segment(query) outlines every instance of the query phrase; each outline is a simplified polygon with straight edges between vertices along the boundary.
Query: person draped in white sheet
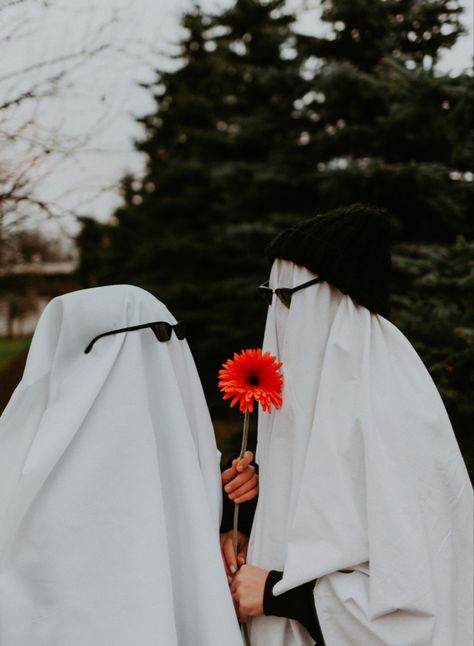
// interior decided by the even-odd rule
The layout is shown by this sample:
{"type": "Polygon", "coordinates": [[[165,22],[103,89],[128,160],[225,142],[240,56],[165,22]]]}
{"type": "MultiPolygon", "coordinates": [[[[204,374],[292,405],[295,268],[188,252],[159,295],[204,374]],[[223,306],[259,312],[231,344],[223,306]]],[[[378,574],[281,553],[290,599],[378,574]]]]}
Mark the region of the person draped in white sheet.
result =
{"type": "Polygon", "coordinates": [[[55,299],[44,310],[32,342],[24,375],[0,421],[0,645],[11,646],[242,646],[239,629],[220,554],[219,539],[221,488],[218,451],[197,372],[181,326],[162,303],[142,289],[123,285],[78,291],[55,299]]]}
{"type": "Polygon", "coordinates": [[[268,248],[273,263],[269,283],[260,287],[269,305],[263,348],[283,361],[284,388],[282,409],[259,418],[257,454],[260,492],[250,540],[247,564],[240,568],[231,586],[241,620],[247,621],[252,646],[347,646],[470,646],[472,642],[472,488],[444,406],[430,376],[405,336],[388,321],[389,244],[387,214],[369,206],[355,205],[316,218],[282,233],[268,248]]]}

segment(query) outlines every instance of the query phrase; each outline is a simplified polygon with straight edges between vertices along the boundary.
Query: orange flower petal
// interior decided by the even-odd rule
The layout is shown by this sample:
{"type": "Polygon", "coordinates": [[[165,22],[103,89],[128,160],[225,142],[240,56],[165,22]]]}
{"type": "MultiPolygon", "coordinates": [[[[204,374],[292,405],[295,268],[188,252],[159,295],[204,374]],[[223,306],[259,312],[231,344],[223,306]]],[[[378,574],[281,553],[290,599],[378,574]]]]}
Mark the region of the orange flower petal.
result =
{"type": "Polygon", "coordinates": [[[219,371],[219,388],[224,393],[223,400],[232,398],[231,407],[239,403],[239,408],[243,413],[253,411],[255,401],[260,402],[263,410],[270,412],[272,407],[279,408],[282,402],[283,377],[279,370],[283,364],[268,352],[262,353],[261,349],[242,350],[240,354],[234,353],[233,358],[224,363],[219,371]]]}

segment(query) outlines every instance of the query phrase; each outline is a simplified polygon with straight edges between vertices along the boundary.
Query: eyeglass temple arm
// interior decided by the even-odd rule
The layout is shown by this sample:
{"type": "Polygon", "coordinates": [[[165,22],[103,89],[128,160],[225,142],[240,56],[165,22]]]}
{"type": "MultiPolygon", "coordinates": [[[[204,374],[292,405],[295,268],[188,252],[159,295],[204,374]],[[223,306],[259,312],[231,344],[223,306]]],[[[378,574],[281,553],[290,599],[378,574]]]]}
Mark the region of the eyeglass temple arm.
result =
{"type": "Polygon", "coordinates": [[[85,354],[87,354],[91,351],[93,346],[97,340],[106,336],[112,335],[129,331],[132,331],[140,329],[144,329],[152,326],[154,323],[147,323],[118,329],[109,331],[101,334],[95,337],[88,345],[84,351],[85,354]]]}
{"type": "Polygon", "coordinates": [[[303,284],[291,289],[291,292],[294,293],[300,290],[316,283],[321,282],[321,277],[317,277],[303,284]]]}

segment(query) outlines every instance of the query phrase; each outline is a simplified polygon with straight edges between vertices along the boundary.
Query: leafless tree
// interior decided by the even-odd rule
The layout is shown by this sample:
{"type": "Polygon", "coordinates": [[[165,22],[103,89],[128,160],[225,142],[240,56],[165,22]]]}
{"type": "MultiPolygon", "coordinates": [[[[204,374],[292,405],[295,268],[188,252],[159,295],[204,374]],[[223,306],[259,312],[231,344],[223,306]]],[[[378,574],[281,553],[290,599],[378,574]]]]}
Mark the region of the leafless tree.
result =
{"type": "Polygon", "coordinates": [[[111,16],[103,23],[90,28],[79,45],[75,44],[63,46],[58,53],[49,53],[47,46],[43,53],[27,52],[30,45],[47,25],[51,2],[36,0],[11,0],[0,2],[0,48],[2,63],[0,67],[0,230],[4,238],[6,231],[17,227],[33,216],[56,217],[59,211],[53,201],[40,198],[36,189],[55,168],[82,147],[93,134],[93,128],[79,137],[66,137],[57,125],[39,118],[48,100],[71,88],[77,70],[103,54],[110,45],[110,28],[117,16],[111,16]],[[21,57],[8,57],[13,52],[22,52],[21,57]]]}
{"type": "MultiPolygon", "coordinates": [[[[90,25],[77,41],[62,40],[59,48],[49,47],[46,41],[42,52],[28,51],[32,43],[37,45],[43,32],[46,40],[53,9],[69,12],[72,24],[77,11],[92,11],[91,7],[81,9],[74,3],[48,2],[44,0],[0,0],[0,245],[8,239],[9,232],[37,223],[43,218],[58,218],[65,215],[64,209],[52,199],[45,199],[38,189],[65,161],[84,149],[107,119],[107,105],[98,110],[96,121],[77,136],[68,134],[47,114],[52,99],[75,91],[78,75],[86,73],[92,62],[98,62],[109,54],[113,44],[113,28],[119,17],[115,11],[99,22],[91,16],[90,25]]],[[[0,264],[9,255],[0,253],[0,264]]]]}

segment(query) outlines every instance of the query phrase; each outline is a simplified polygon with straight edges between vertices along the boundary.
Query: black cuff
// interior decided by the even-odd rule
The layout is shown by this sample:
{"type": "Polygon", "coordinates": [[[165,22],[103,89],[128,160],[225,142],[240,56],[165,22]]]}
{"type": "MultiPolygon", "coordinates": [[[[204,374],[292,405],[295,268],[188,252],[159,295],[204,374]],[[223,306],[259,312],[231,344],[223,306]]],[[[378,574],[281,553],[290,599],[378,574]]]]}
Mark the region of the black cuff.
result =
{"type": "Polygon", "coordinates": [[[268,575],[265,586],[264,593],[263,607],[265,615],[270,615],[289,618],[299,621],[308,631],[312,638],[316,640],[318,646],[324,646],[324,640],[320,627],[315,606],[313,593],[315,584],[314,580],[292,589],[278,596],[274,596],[272,591],[274,586],[283,578],[283,572],[271,570],[268,575]]]}
{"type": "Polygon", "coordinates": [[[268,573],[265,585],[264,591],[263,610],[265,615],[270,615],[284,617],[290,617],[287,613],[289,609],[285,594],[278,596],[274,596],[272,591],[274,586],[283,578],[283,572],[273,570],[268,573]]]}

